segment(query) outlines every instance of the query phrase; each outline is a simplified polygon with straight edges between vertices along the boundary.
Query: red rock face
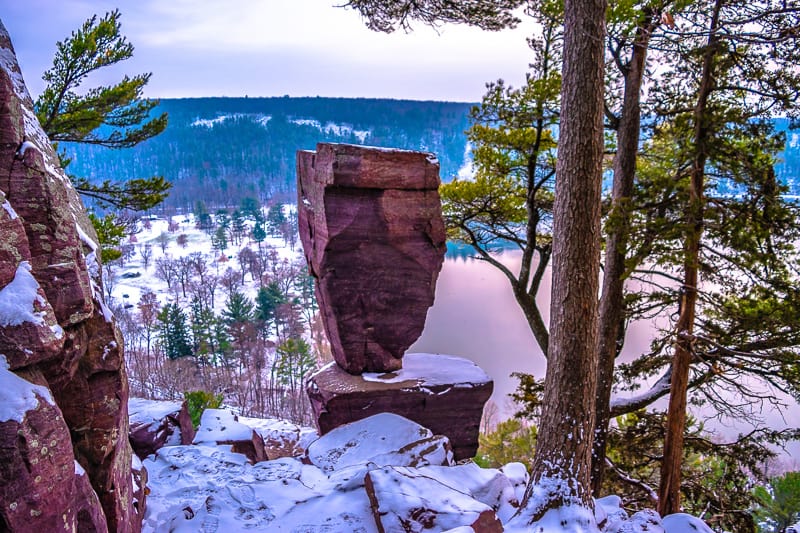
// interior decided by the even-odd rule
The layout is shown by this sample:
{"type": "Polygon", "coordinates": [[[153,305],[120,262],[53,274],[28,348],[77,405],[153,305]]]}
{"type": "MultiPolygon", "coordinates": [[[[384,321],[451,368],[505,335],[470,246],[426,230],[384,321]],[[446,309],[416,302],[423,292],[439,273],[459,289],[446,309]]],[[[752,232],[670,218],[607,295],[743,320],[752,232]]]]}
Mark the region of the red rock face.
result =
{"type": "Polygon", "coordinates": [[[439,195],[438,162],[428,153],[371,148],[353,145],[319,144],[316,152],[298,152],[298,208],[300,235],[311,272],[317,279],[317,299],[335,361],[351,375],[367,371],[389,371],[401,368],[403,353],[422,333],[428,308],[433,304],[436,281],[445,255],[445,235],[439,195]]]}
{"type": "Polygon", "coordinates": [[[483,406],[493,392],[493,382],[470,361],[459,358],[426,354],[410,354],[406,357],[407,367],[417,366],[418,359],[424,361],[423,368],[431,366],[429,362],[439,360],[439,376],[450,375],[450,379],[426,379],[422,373],[408,378],[395,379],[392,374],[386,374],[386,380],[374,375],[365,377],[349,375],[336,365],[329,365],[318,372],[310,380],[308,393],[321,436],[342,425],[380,413],[389,412],[405,417],[431,430],[434,434],[446,436],[450,441],[455,459],[459,460],[474,457],[478,447],[478,436],[483,406]]]}
{"type": "Polygon", "coordinates": [[[12,420],[0,421],[0,531],[140,531],[144,502],[143,490],[136,503],[131,478],[131,449],[128,443],[127,388],[121,337],[112,317],[100,300],[102,291],[93,289],[91,272],[99,272],[95,253],[97,238],[77,194],[58,165],[57,157],[37,122],[7,32],[0,23],[0,166],[5,169],[0,178],[0,354],[5,354],[7,379],[13,374],[41,386],[55,403],[25,404],[12,420]],[[86,472],[76,474],[76,460],[86,472]]]}

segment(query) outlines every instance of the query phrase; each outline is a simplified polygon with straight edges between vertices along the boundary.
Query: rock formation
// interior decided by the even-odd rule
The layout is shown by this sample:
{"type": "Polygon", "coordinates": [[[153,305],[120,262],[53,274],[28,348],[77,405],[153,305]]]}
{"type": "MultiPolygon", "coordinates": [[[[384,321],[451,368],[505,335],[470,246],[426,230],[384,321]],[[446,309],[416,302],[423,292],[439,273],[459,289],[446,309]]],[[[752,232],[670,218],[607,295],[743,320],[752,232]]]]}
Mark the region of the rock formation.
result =
{"type": "Polygon", "coordinates": [[[132,482],[132,453],[128,442],[127,389],[122,340],[111,314],[103,303],[98,275],[97,238],[80,200],[58,163],[54,152],[37,121],[7,32],[0,22],[0,169],[0,300],[0,390],[13,382],[27,400],[8,404],[0,412],[0,531],[139,531],[144,503],[144,488],[135,493],[132,482]]]}
{"type": "Polygon", "coordinates": [[[405,350],[419,337],[424,327],[427,310],[434,302],[435,287],[446,249],[439,194],[438,162],[433,154],[341,144],[317,144],[317,151],[297,153],[299,230],[311,274],[317,279],[316,294],[322,318],[336,364],[327,366],[311,378],[308,390],[320,435],[340,426],[381,412],[397,413],[449,438],[457,460],[473,456],[477,449],[477,440],[483,405],[492,393],[493,383],[474,363],[457,357],[415,354],[409,369],[409,355],[403,360],[405,350]]]}
{"type": "Polygon", "coordinates": [[[129,440],[134,451],[139,458],[143,459],[163,447],[171,445],[187,445],[192,443],[195,433],[186,402],[149,400],[138,398],[131,398],[128,403],[130,427],[129,440]]]}
{"type": "Polygon", "coordinates": [[[263,437],[252,428],[239,422],[237,415],[227,409],[207,409],[202,414],[200,424],[193,440],[193,444],[230,445],[233,452],[245,455],[252,464],[268,460],[263,437]]]}
{"type": "Polygon", "coordinates": [[[341,144],[318,144],[316,152],[298,152],[298,211],[300,235],[311,272],[317,279],[317,299],[334,358],[339,366],[353,374],[399,370],[404,352],[422,333],[428,308],[433,304],[436,282],[446,249],[439,193],[438,164],[432,154],[399,150],[388,150],[341,144]]]}
{"type": "Polygon", "coordinates": [[[477,438],[484,404],[492,394],[493,382],[479,367],[469,360],[452,356],[425,354],[408,354],[403,358],[404,368],[392,373],[366,373],[360,376],[350,375],[334,364],[327,365],[313,376],[308,391],[320,433],[325,434],[338,426],[383,412],[397,413],[431,430],[436,434],[448,436],[456,460],[474,457],[478,444],[477,438]]]}

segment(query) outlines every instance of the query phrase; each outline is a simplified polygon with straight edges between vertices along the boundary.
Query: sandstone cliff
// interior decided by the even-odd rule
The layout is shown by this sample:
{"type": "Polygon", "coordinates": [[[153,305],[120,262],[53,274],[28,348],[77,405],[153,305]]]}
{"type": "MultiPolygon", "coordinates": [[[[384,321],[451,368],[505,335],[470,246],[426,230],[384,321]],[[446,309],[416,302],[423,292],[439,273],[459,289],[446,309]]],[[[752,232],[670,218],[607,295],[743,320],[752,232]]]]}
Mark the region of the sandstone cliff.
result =
{"type": "Polygon", "coordinates": [[[38,122],[7,32],[0,22],[0,225],[0,531],[140,531],[145,494],[132,481],[132,454],[128,439],[128,388],[123,359],[123,342],[112,315],[102,301],[97,253],[97,239],[79,197],[58,164],[57,158],[38,122]]]}

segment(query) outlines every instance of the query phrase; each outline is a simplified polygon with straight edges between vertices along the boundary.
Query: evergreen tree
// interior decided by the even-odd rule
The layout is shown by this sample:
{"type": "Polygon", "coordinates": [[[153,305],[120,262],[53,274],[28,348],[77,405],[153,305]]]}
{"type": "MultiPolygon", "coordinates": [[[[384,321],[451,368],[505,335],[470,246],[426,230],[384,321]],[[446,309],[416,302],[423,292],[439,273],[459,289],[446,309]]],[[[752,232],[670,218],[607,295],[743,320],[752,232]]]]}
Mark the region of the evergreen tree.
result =
{"type": "MultiPolygon", "coordinates": [[[[89,19],[68,38],[58,43],[53,66],[42,75],[47,86],[34,105],[37,116],[45,132],[53,143],[66,142],[84,143],[112,148],[127,148],[160,134],[168,123],[166,113],[151,119],[151,112],[159,101],[141,98],[142,92],[150,78],[150,73],[131,77],[126,76],[117,84],[86,89],[81,86],[91,73],[133,57],[133,47],[120,32],[119,11],[115,10],[98,19],[96,15],[89,19]]],[[[120,184],[108,179],[97,185],[85,178],[69,176],[80,193],[97,201],[100,206],[145,210],[161,203],[172,185],[161,176],[132,179],[120,184]]],[[[66,167],[70,160],[62,158],[62,166],[66,167]]]]}
{"type": "Polygon", "coordinates": [[[316,367],[316,361],[307,342],[305,340],[297,338],[289,338],[279,346],[276,351],[276,363],[275,374],[279,382],[288,387],[294,392],[299,391],[304,384],[306,377],[310,375],[316,367]]]}
{"type": "Polygon", "coordinates": [[[537,17],[543,28],[543,41],[530,41],[535,54],[534,72],[528,76],[525,86],[518,89],[506,87],[502,80],[488,85],[488,90],[480,105],[472,109],[471,118],[474,123],[467,133],[473,148],[474,179],[457,179],[440,187],[444,217],[450,239],[467,244],[477,253],[477,257],[501,271],[509,281],[513,293],[541,350],[547,354],[549,335],[536,300],[552,251],[552,238],[550,234],[555,176],[555,148],[554,128],[557,124],[559,112],[561,25],[560,10],[557,4],[544,1],[537,17]],[[515,273],[500,261],[495,253],[509,247],[522,251],[520,268],[515,273]]]}
{"type": "Polygon", "coordinates": [[[231,326],[237,324],[245,324],[253,321],[254,317],[254,307],[252,302],[242,293],[238,291],[233,291],[226,302],[226,306],[221,315],[225,323],[231,326]]]}
{"type": "Polygon", "coordinates": [[[224,227],[218,227],[216,231],[212,234],[211,238],[211,242],[212,246],[217,252],[222,253],[228,246],[228,242],[227,235],[226,231],[224,227]]]}
{"type": "Polygon", "coordinates": [[[269,332],[270,324],[274,324],[277,330],[277,310],[279,306],[286,303],[286,299],[277,283],[273,281],[265,287],[261,287],[258,292],[256,297],[255,316],[256,320],[262,324],[262,329],[265,333],[269,332]]]}
{"type": "Polygon", "coordinates": [[[787,528],[800,522],[800,472],[788,472],[780,476],[770,478],[768,486],[759,486],[754,489],[754,495],[758,504],[755,511],[755,516],[759,527],[759,531],[765,533],[783,533],[787,528]]]}
{"type": "Polygon", "coordinates": [[[168,358],[173,360],[182,357],[193,355],[191,341],[187,323],[187,318],[185,313],[177,303],[169,303],[162,308],[158,315],[159,326],[158,331],[162,346],[168,358]]]}
{"type": "Polygon", "coordinates": [[[267,219],[267,223],[270,233],[275,236],[281,236],[282,229],[287,220],[284,211],[284,204],[278,203],[269,208],[267,219]]]}

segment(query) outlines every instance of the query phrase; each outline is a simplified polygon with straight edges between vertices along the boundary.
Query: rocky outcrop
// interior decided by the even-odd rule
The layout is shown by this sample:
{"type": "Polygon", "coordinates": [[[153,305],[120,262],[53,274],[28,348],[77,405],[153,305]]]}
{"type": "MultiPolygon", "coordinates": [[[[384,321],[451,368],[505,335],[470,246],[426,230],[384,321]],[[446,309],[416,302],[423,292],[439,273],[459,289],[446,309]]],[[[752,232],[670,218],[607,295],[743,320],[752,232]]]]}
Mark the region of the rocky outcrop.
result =
{"type": "Polygon", "coordinates": [[[392,414],[381,414],[348,425],[321,437],[309,446],[305,457],[284,458],[251,464],[243,456],[212,446],[172,446],[164,448],[144,461],[151,478],[153,506],[148,515],[148,527],[156,530],[187,531],[246,531],[306,532],[444,531],[451,527],[471,526],[475,532],[492,533],[500,531],[498,519],[511,514],[518,506],[511,481],[500,470],[480,468],[473,464],[452,466],[446,438],[432,435],[430,431],[413,422],[392,414]]]}
{"type": "Polygon", "coordinates": [[[404,367],[396,372],[382,373],[366,373],[360,376],[350,375],[335,364],[328,365],[312,376],[308,391],[317,424],[322,435],[339,426],[383,412],[395,413],[412,420],[439,435],[444,435],[450,440],[456,460],[474,457],[477,450],[479,429],[483,406],[493,392],[493,382],[473,361],[451,356],[428,354],[407,354],[404,359],[404,367]]]}
{"type": "Polygon", "coordinates": [[[445,255],[445,234],[439,194],[438,162],[431,154],[339,144],[318,144],[316,152],[297,152],[299,231],[312,275],[317,279],[316,292],[322,318],[336,363],[349,373],[393,371],[401,368],[403,353],[422,333],[428,308],[433,304],[436,281],[445,255]]]}
{"type": "Polygon", "coordinates": [[[0,519],[13,531],[139,531],[145,494],[134,504],[127,412],[127,380],[124,369],[122,340],[111,314],[102,302],[98,273],[97,238],[78,196],[58,164],[57,158],[37,120],[6,30],[0,23],[0,169],[0,321],[0,354],[5,354],[6,380],[20,379],[39,387],[38,401],[22,404],[10,418],[0,417],[0,439],[3,443],[3,467],[0,471],[0,519]],[[18,509],[27,508],[24,526],[20,526],[14,509],[18,509]]]}
{"type": "Polygon", "coordinates": [[[504,527],[492,508],[472,497],[457,484],[453,488],[422,473],[407,469],[388,466],[368,472],[365,478],[365,486],[379,533],[402,532],[414,532],[426,530],[444,531],[467,526],[477,533],[502,533],[504,527]]]}
{"type": "Polygon", "coordinates": [[[267,456],[264,441],[260,434],[250,427],[238,421],[238,417],[229,410],[221,409],[206,409],[202,415],[200,424],[193,440],[194,444],[231,445],[231,451],[245,455],[252,464],[267,460],[267,456]]]}
{"type": "Polygon", "coordinates": [[[128,403],[130,422],[130,430],[129,439],[132,447],[137,456],[142,459],[165,446],[191,444],[194,437],[194,430],[186,402],[149,400],[138,398],[131,398],[128,403]]]}

